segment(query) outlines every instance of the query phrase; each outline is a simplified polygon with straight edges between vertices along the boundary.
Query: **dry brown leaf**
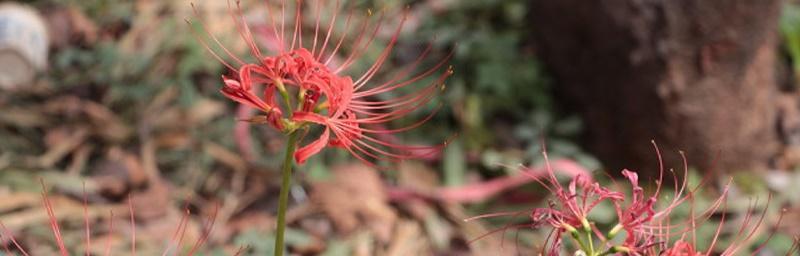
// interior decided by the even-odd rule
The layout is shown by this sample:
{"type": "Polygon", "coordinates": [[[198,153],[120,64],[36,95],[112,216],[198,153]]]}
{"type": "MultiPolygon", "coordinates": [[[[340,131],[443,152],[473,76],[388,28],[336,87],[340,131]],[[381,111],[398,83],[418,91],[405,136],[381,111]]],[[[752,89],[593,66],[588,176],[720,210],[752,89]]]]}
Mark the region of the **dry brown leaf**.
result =
{"type": "Polygon", "coordinates": [[[137,18],[133,20],[131,26],[122,37],[118,39],[117,44],[119,50],[126,53],[143,55],[148,56],[155,54],[160,48],[164,38],[169,35],[158,29],[164,22],[164,18],[159,12],[168,1],[138,1],[136,6],[137,18]]]}
{"type": "Polygon", "coordinates": [[[148,114],[157,113],[165,108],[177,98],[178,94],[178,90],[174,87],[170,87],[164,90],[163,90],[156,95],[153,99],[145,108],[143,113],[147,116],[148,114]]]}
{"type": "Polygon", "coordinates": [[[418,222],[408,220],[398,221],[396,230],[393,236],[392,241],[385,254],[387,256],[423,255],[433,255],[433,253],[430,249],[427,241],[424,235],[418,222]]]}
{"type": "Polygon", "coordinates": [[[72,32],[73,36],[77,36],[87,43],[92,44],[97,40],[98,34],[98,29],[97,25],[77,8],[75,7],[69,7],[69,13],[70,23],[72,28],[72,32]]]}
{"type": "MultiPolygon", "coordinates": [[[[103,216],[116,207],[101,205],[92,205],[84,207],[83,202],[78,202],[66,197],[55,195],[49,195],[48,197],[53,207],[55,218],[59,221],[69,221],[79,223],[83,222],[84,218],[95,219],[103,216]],[[85,208],[89,216],[84,215],[85,208]]],[[[34,206],[17,211],[4,215],[2,220],[4,225],[11,230],[16,230],[33,225],[40,225],[47,222],[48,218],[47,212],[42,203],[42,198],[40,194],[35,194],[38,199],[38,204],[34,206]]],[[[8,196],[14,197],[18,196],[24,198],[24,200],[32,200],[33,196],[28,193],[26,194],[13,194],[8,196]]],[[[31,202],[23,202],[27,204],[31,202]]],[[[118,211],[119,209],[113,210],[118,211]]]]}
{"type": "Polygon", "coordinates": [[[154,130],[156,129],[171,130],[175,129],[178,130],[185,127],[183,123],[182,118],[184,115],[180,108],[176,107],[169,107],[164,109],[161,109],[155,112],[149,112],[148,117],[144,121],[140,123],[140,126],[144,126],[146,128],[154,130]]]}
{"type": "MultiPolygon", "coordinates": [[[[423,200],[420,198],[411,198],[398,201],[399,206],[420,222],[425,223],[425,230],[434,248],[438,250],[444,250],[449,245],[453,235],[453,229],[451,225],[438,214],[435,205],[430,201],[423,200]]],[[[435,193],[440,183],[439,178],[435,170],[424,164],[417,162],[409,161],[405,161],[398,167],[398,181],[400,186],[424,193],[435,193]]]]}
{"type": "Polygon", "coordinates": [[[191,135],[184,131],[173,131],[171,132],[166,132],[160,133],[154,137],[157,148],[176,149],[184,149],[191,145],[193,138],[191,135]]]}
{"type": "Polygon", "coordinates": [[[237,154],[233,152],[222,146],[212,142],[204,143],[204,152],[216,160],[228,166],[232,169],[237,172],[244,172],[247,168],[246,161],[237,154]]]}
{"type": "Polygon", "coordinates": [[[432,169],[428,166],[422,163],[413,161],[404,161],[399,165],[398,172],[398,182],[401,187],[409,188],[415,191],[432,192],[441,184],[438,176],[435,170],[432,169]]]}
{"type": "MultiPolygon", "coordinates": [[[[163,211],[162,216],[145,220],[135,219],[135,227],[137,246],[137,252],[140,255],[161,255],[166,248],[174,248],[180,240],[182,235],[182,246],[187,246],[191,247],[200,237],[203,232],[203,223],[196,219],[192,218],[185,222],[185,229],[177,231],[182,219],[187,213],[174,207],[167,206],[163,211]],[[176,232],[179,234],[175,237],[176,232]]],[[[131,237],[131,228],[127,209],[119,215],[117,232],[122,234],[129,241],[121,240],[124,242],[120,252],[130,252],[130,247],[129,240],[131,237]]],[[[136,199],[134,199],[134,215],[139,217],[138,209],[136,205],[136,199]]]]}
{"type": "Polygon", "coordinates": [[[157,161],[157,148],[151,137],[146,137],[141,139],[142,140],[142,144],[140,148],[141,161],[142,169],[147,178],[152,182],[160,180],[160,172],[158,168],[157,161]]]}
{"type": "Polygon", "coordinates": [[[230,234],[235,234],[244,232],[249,230],[260,231],[270,231],[274,229],[275,225],[275,218],[271,216],[265,212],[261,211],[249,211],[235,217],[231,219],[225,226],[230,234]]]}
{"type": "Polygon", "coordinates": [[[321,218],[305,218],[298,220],[300,228],[309,234],[318,237],[322,237],[324,238],[331,237],[333,232],[333,228],[332,224],[329,219],[320,217],[321,218]]]}
{"type": "MultiPolygon", "coordinates": [[[[398,186],[423,193],[434,193],[438,186],[439,182],[439,178],[435,171],[429,167],[421,163],[412,161],[403,161],[398,168],[398,186]]],[[[415,198],[399,201],[400,206],[412,216],[420,221],[425,221],[432,214],[436,214],[435,209],[427,202],[421,199],[415,198]]]]}
{"type": "Polygon", "coordinates": [[[170,191],[164,182],[156,180],[151,180],[145,190],[140,192],[133,192],[130,197],[133,201],[132,205],[135,210],[135,216],[137,220],[142,220],[147,221],[161,218],[166,215],[168,209],[171,203],[170,191]]]}
{"type": "Polygon", "coordinates": [[[214,118],[215,118],[226,112],[225,105],[218,101],[210,100],[212,99],[201,98],[195,102],[189,110],[188,116],[187,125],[191,126],[202,125],[207,123],[214,118]]]}
{"type": "Polygon", "coordinates": [[[472,241],[468,244],[472,255],[495,255],[499,256],[510,255],[517,255],[513,241],[503,241],[504,238],[500,235],[494,235],[486,236],[476,240],[475,239],[491,232],[491,229],[486,227],[483,221],[479,220],[475,220],[467,222],[462,220],[472,216],[467,216],[464,209],[461,205],[453,203],[442,205],[447,217],[451,222],[458,224],[462,236],[465,241],[472,241]]]}
{"type": "Polygon", "coordinates": [[[62,117],[75,117],[83,112],[82,106],[83,108],[82,100],[75,96],[57,96],[59,97],[52,98],[46,101],[43,105],[42,112],[53,115],[58,115],[62,117]]]}
{"type": "Polygon", "coordinates": [[[125,124],[116,114],[105,106],[94,101],[86,100],[73,96],[61,96],[49,100],[43,105],[42,112],[51,115],[57,116],[63,119],[72,120],[76,119],[80,123],[87,123],[86,121],[91,124],[91,133],[99,136],[99,137],[111,142],[120,142],[130,137],[132,133],[132,129],[125,124]]]}
{"type": "Polygon", "coordinates": [[[72,160],[66,170],[66,173],[70,175],[78,176],[85,167],[91,153],[94,147],[89,144],[84,144],[77,149],[73,155],[72,160]]]}
{"type": "Polygon", "coordinates": [[[92,172],[97,174],[92,179],[99,187],[99,191],[105,194],[113,196],[121,196],[132,187],[139,187],[143,185],[147,182],[148,178],[138,157],[119,148],[114,147],[109,150],[105,158],[95,165],[92,172]]]}
{"type": "Polygon", "coordinates": [[[353,238],[351,242],[353,245],[353,251],[350,255],[357,256],[369,256],[374,255],[374,237],[371,232],[363,232],[356,234],[353,238]]]}
{"type": "Polygon", "coordinates": [[[93,133],[100,135],[104,139],[113,142],[121,142],[128,138],[132,133],[131,128],[124,124],[120,118],[105,106],[91,101],[83,101],[82,108],[88,117],[93,126],[93,133]]]}
{"type": "Polygon", "coordinates": [[[41,195],[32,193],[13,193],[15,194],[3,195],[3,200],[0,200],[0,212],[7,212],[19,209],[35,206],[41,204],[41,195]]]}
{"type": "Polygon", "coordinates": [[[2,107],[0,110],[0,124],[6,124],[14,127],[23,128],[32,128],[46,126],[49,124],[49,121],[44,114],[39,111],[35,109],[30,108],[12,107],[2,107]]]}
{"type": "Polygon", "coordinates": [[[52,132],[59,133],[59,135],[52,135],[47,137],[53,137],[51,143],[53,143],[44,154],[38,157],[37,162],[39,166],[47,168],[53,167],[57,162],[70,153],[84,142],[88,135],[88,129],[85,127],[79,127],[75,128],[62,128],[68,131],[64,131],[59,129],[51,130],[52,132]]]}
{"type": "Polygon", "coordinates": [[[88,44],[93,44],[98,38],[98,26],[74,5],[69,7],[58,7],[45,11],[48,27],[50,42],[54,48],[59,48],[67,46],[70,42],[80,42],[88,44]]]}
{"type": "Polygon", "coordinates": [[[332,220],[337,229],[345,233],[350,232],[360,225],[366,225],[377,238],[383,242],[387,242],[391,237],[392,230],[397,219],[397,215],[392,207],[388,205],[387,198],[383,183],[376,170],[362,164],[350,164],[333,167],[333,180],[319,182],[312,184],[313,189],[311,197],[332,220]]]}

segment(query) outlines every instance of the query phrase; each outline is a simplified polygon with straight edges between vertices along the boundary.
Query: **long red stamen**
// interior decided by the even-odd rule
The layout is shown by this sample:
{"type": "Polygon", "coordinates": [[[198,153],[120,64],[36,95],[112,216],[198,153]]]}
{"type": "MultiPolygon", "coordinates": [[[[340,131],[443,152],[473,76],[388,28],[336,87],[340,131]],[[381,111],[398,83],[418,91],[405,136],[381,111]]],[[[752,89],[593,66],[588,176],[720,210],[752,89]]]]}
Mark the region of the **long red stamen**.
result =
{"type": "Polygon", "coordinates": [[[278,31],[272,10],[271,4],[269,2],[271,1],[265,1],[266,8],[267,10],[267,14],[269,17],[272,28],[272,30],[276,38],[278,38],[280,42],[280,48],[279,46],[280,51],[279,54],[283,54],[285,50],[285,41],[283,37],[278,31]]]}
{"type": "MultiPolygon", "coordinates": [[[[351,22],[354,12],[351,10],[348,15],[345,22],[345,28],[343,35],[340,37],[331,53],[328,56],[327,60],[323,62],[324,65],[328,65],[336,55],[341,47],[341,46],[344,41],[348,36],[350,29],[351,22]]],[[[323,51],[322,50],[321,54],[325,52],[323,51]]]]}
{"type": "Polygon", "coordinates": [[[407,21],[408,11],[405,11],[399,25],[397,27],[388,44],[384,49],[377,60],[373,64],[361,77],[354,82],[356,84],[366,83],[368,81],[379,71],[383,64],[390,55],[393,49],[397,42],[400,33],[406,21],[407,21]]]}
{"type": "Polygon", "coordinates": [[[45,209],[47,213],[50,224],[51,229],[55,237],[57,245],[62,256],[68,256],[69,252],[66,249],[61,232],[59,227],[57,218],[56,218],[52,204],[49,199],[47,195],[47,191],[45,186],[43,180],[40,180],[41,185],[43,190],[42,194],[43,202],[45,209]]]}
{"type": "MultiPolygon", "coordinates": [[[[104,254],[105,256],[109,256],[111,251],[111,248],[112,236],[108,235],[110,236],[107,236],[105,249],[104,254]]],[[[114,214],[112,209],[109,213],[109,226],[108,233],[112,233],[114,229],[113,230],[114,225],[113,227],[114,214]]]]}
{"type": "MultiPolygon", "coordinates": [[[[2,233],[2,235],[8,237],[12,243],[13,243],[17,250],[25,256],[29,256],[29,255],[22,247],[2,222],[0,222],[0,230],[2,233]]],[[[10,255],[11,255],[10,250],[6,247],[8,246],[4,246],[6,251],[10,255]]]]}
{"type": "Polygon", "coordinates": [[[322,3],[321,5],[320,0],[316,0],[318,1],[315,1],[315,25],[314,34],[311,53],[313,57],[316,53],[317,41],[318,43],[319,28],[322,3]]]}
{"type": "MultiPolygon", "coordinates": [[[[336,5],[333,11],[333,13],[327,29],[326,36],[320,49],[319,54],[315,57],[317,61],[320,61],[327,47],[330,37],[331,37],[333,28],[334,28],[338,12],[340,8],[340,0],[336,0],[336,5]]],[[[346,23],[348,23],[349,25],[350,15],[352,15],[352,10],[349,16],[348,14],[348,17],[346,23]]]]}
{"type": "Polygon", "coordinates": [[[90,255],[91,241],[91,229],[89,221],[88,204],[88,199],[85,181],[83,184],[83,203],[84,219],[85,239],[85,255],[88,256],[90,255]]]}
{"type": "Polygon", "coordinates": [[[302,1],[300,0],[296,0],[295,9],[295,14],[294,23],[295,23],[290,51],[294,51],[295,49],[296,42],[298,42],[300,48],[302,48],[302,19],[301,21],[302,1]]]}
{"type": "Polygon", "coordinates": [[[229,12],[236,29],[240,35],[240,36],[246,43],[250,49],[251,53],[260,61],[262,58],[261,52],[254,40],[251,31],[245,21],[244,16],[241,9],[241,3],[237,0],[236,7],[236,14],[231,6],[230,0],[228,0],[228,6],[229,12]]]}
{"type": "Polygon", "coordinates": [[[131,226],[131,251],[132,255],[136,256],[136,229],[134,211],[133,202],[133,198],[132,194],[128,194],[128,203],[131,226]]]}

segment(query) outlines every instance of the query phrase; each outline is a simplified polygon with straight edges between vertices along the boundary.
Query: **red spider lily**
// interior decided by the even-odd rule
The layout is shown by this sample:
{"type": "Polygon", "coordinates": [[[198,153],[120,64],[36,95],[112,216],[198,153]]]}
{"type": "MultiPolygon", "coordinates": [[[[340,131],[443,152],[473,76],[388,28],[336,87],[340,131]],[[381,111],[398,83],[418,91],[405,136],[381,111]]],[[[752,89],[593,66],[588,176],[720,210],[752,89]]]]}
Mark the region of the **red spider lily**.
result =
{"type": "MultiPolygon", "coordinates": [[[[730,181],[724,187],[721,195],[704,211],[695,217],[693,195],[706,183],[705,179],[692,190],[689,190],[686,178],[679,182],[676,175],[673,175],[674,192],[671,196],[672,199],[663,206],[656,209],[657,202],[659,198],[664,176],[664,166],[660,152],[656,144],[652,141],[659,163],[659,177],[656,183],[656,191],[650,196],[645,196],[643,188],[639,186],[638,175],[634,172],[623,170],[622,174],[631,184],[631,201],[625,205],[623,201],[615,201],[615,207],[619,223],[609,234],[614,235],[620,230],[626,230],[627,236],[620,248],[624,248],[630,255],[650,255],[654,254],[663,255],[710,255],[715,247],[725,221],[726,214],[724,210],[730,186],[730,181]],[[687,234],[696,239],[694,232],[699,224],[707,221],[721,208],[723,209],[722,217],[719,222],[717,230],[706,252],[698,252],[693,244],[685,241],[687,234]],[[670,214],[677,206],[688,202],[691,209],[691,213],[686,221],[675,224],[670,224],[670,214]],[[670,240],[679,237],[672,247],[666,246],[670,240]]],[[[753,224],[753,215],[748,211],[739,230],[734,239],[737,243],[730,247],[725,249],[722,255],[734,255],[745,242],[749,241],[760,226],[766,214],[766,208],[760,218],[746,234],[746,229],[753,224]]],[[[682,151],[680,153],[683,160],[684,177],[688,177],[688,164],[682,151]]]]}
{"type": "MultiPolygon", "coordinates": [[[[694,213],[694,194],[705,184],[705,180],[691,190],[686,179],[679,182],[678,175],[674,175],[674,192],[665,203],[660,203],[664,173],[663,165],[658,147],[653,143],[659,159],[660,173],[654,193],[648,196],[640,185],[638,175],[634,172],[623,169],[622,174],[630,183],[631,193],[618,192],[602,186],[585,175],[576,175],[565,188],[557,180],[546,153],[542,153],[547,167],[543,175],[529,175],[532,179],[539,183],[554,195],[547,207],[529,210],[532,223],[525,226],[517,225],[511,227],[531,227],[536,228],[546,225],[552,228],[544,243],[541,254],[558,255],[565,249],[562,242],[565,235],[569,235],[577,248],[576,255],[608,255],[612,254],[641,255],[679,255],[683,256],[708,255],[722,250],[721,255],[735,255],[745,247],[761,227],[767,212],[766,207],[759,218],[754,218],[753,210],[757,202],[749,209],[741,222],[742,227],[733,236],[731,245],[723,249],[716,246],[726,220],[725,204],[731,183],[725,185],[721,195],[707,208],[699,214],[694,213]],[[617,216],[617,224],[607,232],[600,231],[588,218],[590,212],[604,200],[614,205],[617,216]],[[707,238],[710,244],[705,252],[698,251],[696,247],[696,230],[699,224],[706,223],[719,212],[723,213],[713,238],[707,238]],[[676,223],[669,222],[675,216],[670,216],[674,209],[688,202],[690,209],[689,217],[684,221],[676,223]],[[625,240],[619,241],[613,239],[624,231],[625,240]]],[[[517,216],[518,212],[488,214],[468,219],[502,216],[517,216]]],[[[684,156],[684,177],[688,176],[688,167],[684,156]]],[[[507,229],[508,225],[486,235],[507,229]]],[[[764,248],[765,241],[752,255],[764,248]]],[[[528,173],[528,168],[523,168],[524,173],[528,173]]],[[[767,238],[768,242],[774,233],[767,238]]],[[[782,214],[777,223],[781,222],[782,214]]]]}
{"type": "Polygon", "coordinates": [[[662,255],[667,256],[703,256],[706,255],[701,253],[696,251],[693,245],[681,240],[676,242],[672,248],[667,248],[662,255]]]}
{"type": "Polygon", "coordinates": [[[268,24],[251,30],[242,17],[241,6],[237,3],[237,9],[229,8],[239,33],[257,62],[247,63],[225,49],[213,35],[206,33],[234,61],[230,64],[212,50],[204,40],[200,40],[213,55],[235,74],[223,77],[224,86],[221,91],[227,97],[241,104],[260,110],[264,115],[249,120],[258,123],[266,123],[278,130],[289,133],[301,130],[306,134],[311,124],[323,127],[320,136],[298,149],[294,154],[295,161],[301,164],[327,146],[343,148],[359,159],[370,164],[379,160],[396,161],[420,156],[420,151],[432,154],[438,152],[446,143],[434,146],[411,146],[387,140],[385,135],[393,135],[416,128],[431,118],[436,111],[421,120],[405,127],[394,129],[383,129],[384,124],[397,120],[427,105],[443,88],[445,79],[452,74],[452,69],[443,67],[452,55],[448,55],[428,69],[415,74],[415,70],[431,52],[432,45],[428,46],[418,58],[386,80],[378,83],[373,81],[391,55],[407,17],[408,11],[404,12],[388,43],[364,73],[357,77],[345,75],[354,63],[362,57],[384,25],[386,15],[382,11],[375,24],[370,24],[371,16],[355,28],[356,35],[348,36],[354,22],[353,11],[349,12],[344,22],[345,33],[337,38],[333,30],[335,26],[342,19],[338,15],[341,5],[338,1],[332,6],[326,6],[325,1],[316,1],[309,12],[313,13],[313,32],[304,33],[303,1],[296,1],[292,9],[283,0],[280,4],[280,14],[277,20],[272,5],[267,2],[268,24]],[[442,71],[433,81],[412,92],[386,100],[381,100],[382,96],[397,93],[399,89],[418,84],[438,72],[442,71]],[[266,40],[272,55],[265,55],[254,42],[256,37],[266,40]],[[350,53],[343,59],[337,59],[346,40],[351,47],[350,53]],[[286,9],[294,10],[293,26],[287,25],[286,9]],[[322,8],[332,9],[333,13],[327,21],[322,19],[322,8]],[[263,86],[263,93],[255,92],[258,86],[263,86]],[[290,97],[288,92],[296,92],[297,97],[290,97]],[[292,28],[290,35],[285,31],[292,28]]]}
{"type": "MultiPolygon", "coordinates": [[[[618,201],[624,199],[624,194],[607,189],[594,180],[586,173],[571,173],[574,175],[567,188],[563,187],[556,177],[546,152],[543,152],[545,163],[544,173],[527,167],[522,167],[520,172],[546,188],[554,196],[554,200],[550,201],[548,207],[533,209],[530,215],[533,222],[528,227],[538,228],[546,224],[553,229],[545,242],[547,246],[543,247],[543,251],[549,247],[548,255],[558,255],[561,250],[563,235],[568,234],[574,236],[581,231],[588,234],[601,232],[589,222],[588,215],[595,207],[604,201],[618,201]]],[[[507,212],[482,215],[467,219],[467,221],[482,218],[502,216],[517,216],[520,212],[507,212]]],[[[504,231],[508,226],[483,235],[477,239],[498,231],[504,231]]]]}
{"type": "MultiPolygon", "coordinates": [[[[625,241],[618,248],[630,255],[663,255],[686,256],[704,256],[720,250],[716,245],[726,222],[726,202],[730,186],[730,182],[724,186],[722,193],[705,211],[695,216],[693,195],[706,182],[701,182],[695,189],[686,191],[687,183],[686,178],[679,184],[676,179],[672,200],[664,206],[657,210],[655,206],[661,190],[661,177],[657,182],[656,192],[651,197],[645,197],[642,189],[638,184],[637,174],[626,170],[622,173],[632,184],[632,200],[626,207],[615,201],[619,224],[609,234],[613,235],[621,229],[625,230],[627,234],[625,241]],[[699,225],[710,221],[711,217],[721,209],[722,214],[713,237],[709,238],[710,244],[705,252],[698,250],[695,245],[698,236],[694,233],[699,225]],[[670,213],[677,207],[684,203],[689,203],[690,215],[687,220],[676,224],[670,224],[670,213]],[[667,246],[669,241],[678,238],[671,246],[667,246]],[[686,239],[691,236],[691,240],[686,239]]],[[[768,207],[764,209],[757,220],[753,218],[753,210],[758,202],[754,202],[740,223],[741,227],[732,239],[732,244],[719,254],[725,256],[735,255],[752,239],[763,223],[768,211],[768,207]]],[[[756,255],[775,234],[771,232],[767,238],[751,255],[756,255]]],[[[684,156],[684,177],[689,174],[684,156]]],[[[776,223],[776,227],[781,221],[784,213],[782,212],[776,223]]],[[[660,162],[661,158],[659,153],[659,162],[663,179],[663,166],[660,162]]],[[[771,195],[766,202],[767,207],[771,200],[771,195]]]]}
{"type": "Polygon", "coordinates": [[[588,176],[581,174],[575,176],[569,184],[566,190],[557,179],[550,165],[546,152],[542,154],[545,158],[547,174],[540,178],[540,176],[530,176],[553,194],[555,200],[550,202],[548,208],[538,208],[533,210],[531,214],[534,227],[547,223],[554,228],[551,234],[550,249],[550,255],[557,255],[561,248],[561,240],[564,234],[574,235],[577,231],[576,227],[581,228],[588,234],[600,232],[588,221],[588,213],[604,200],[613,201],[624,200],[624,194],[609,190],[603,187],[588,176]]]}
{"type": "MultiPolygon", "coordinates": [[[[683,236],[669,247],[660,248],[660,254],[654,250],[639,251],[635,255],[648,255],[655,254],[669,256],[703,256],[714,255],[713,251],[718,249],[715,246],[720,235],[722,228],[725,223],[725,214],[723,213],[722,219],[717,223],[718,227],[714,236],[711,240],[709,248],[704,252],[697,249],[695,245],[696,241],[689,242],[683,236]]],[[[748,244],[761,226],[767,213],[766,207],[758,220],[754,222],[753,216],[749,210],[741,223],[741,227],[737,232],[729,246],[717,255],[726,256],[739,255],[739,251],[748,244]]],[[[772,238],[775,233],[771,232],[768,236],[750,255],[757,255],[766,245],[772,238]]],[[[793,255],[797,241],[786,251],[786,255],[793,255]]],[[[774,228],[780,224],[785,213],[784,209],[780,214],[776,222],[774,228]]],[[[766,204],[769,205],[769,199],[766,204]]]]}
{"type": "MultiPolygon", "coordinates": [[[[669,203],[657,211],[656,204],[662,190],[664,171],[663,161],[659,150],[655,142],[652,142],[659,162],[659,177],[656,181],[656,191],[650,196],[646,196],[643,189],[639,184],[638,173],[623,169],[622,174],[630,182],[631,188],[630,201],[626,204],[624,200],[613,202],[618,218],[618,223],[610,233],[613,237],[620,230],[625,230],[628,235],[624,242],[624,247],[634,252],[647,250],[659,241],[670,238],[669,227],[665,227],[663,223],[669,222],[670,213],[688,198],[685,194],[687,187],[687,180],[678,183],[677,176],[673,176],[674,192],[669,203]]],[[[716,210],[727,191],[727,185],[725,191],[715,204],[705,212],[710,213],[716,210]]],[[[688,176],[688,165],[684,156],[684,177],[688,176]]]]}

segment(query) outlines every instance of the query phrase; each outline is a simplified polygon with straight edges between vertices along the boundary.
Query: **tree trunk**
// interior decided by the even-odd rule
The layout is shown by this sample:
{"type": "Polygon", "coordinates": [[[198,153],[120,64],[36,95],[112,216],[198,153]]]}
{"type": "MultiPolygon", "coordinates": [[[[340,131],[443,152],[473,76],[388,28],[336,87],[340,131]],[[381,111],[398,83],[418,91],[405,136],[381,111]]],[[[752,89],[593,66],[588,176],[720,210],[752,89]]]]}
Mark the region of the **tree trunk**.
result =
{"type": "Polygon", "coordinates": [[[710,169],[728,171],[764,169],[777,152],[779,143],[776,131],[776,99],[779,93],[775,75],[778,14],[781,2],[777,0],[622,0],[588,1],[584,0],[533,0],[530,15],[539,52],[556,79],[556,91],[567,109],[579,113],[585,120],[587,149],[597,155],[613,173],[624,167],[652,173],[657,167],[656,155],[650,141],[656,140],[669,166],[682,169],[678,150],[685,151],[690,164],[704,170],[710,169]]]}

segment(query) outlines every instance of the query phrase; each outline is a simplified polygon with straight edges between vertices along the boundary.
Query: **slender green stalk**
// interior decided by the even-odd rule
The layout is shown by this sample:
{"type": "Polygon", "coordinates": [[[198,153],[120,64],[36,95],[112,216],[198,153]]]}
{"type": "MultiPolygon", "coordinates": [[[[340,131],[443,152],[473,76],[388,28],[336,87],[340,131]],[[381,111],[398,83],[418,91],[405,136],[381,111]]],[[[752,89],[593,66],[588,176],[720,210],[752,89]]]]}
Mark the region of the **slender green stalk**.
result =
{"type": "Polygon", "coordinates": [[[288,200],[291,181],[293,160],[293,156],[296,146],[299,132],[293,130],[288,137],[285,156],[282,169],[282,182],[280,190],[279,201],[277,226],[275,242],[275,249],[274,256],[282,256],[285,247],[284,244],[284,236],[286,223],[285,222],[285,218],[288,205],[288,200]]]}

